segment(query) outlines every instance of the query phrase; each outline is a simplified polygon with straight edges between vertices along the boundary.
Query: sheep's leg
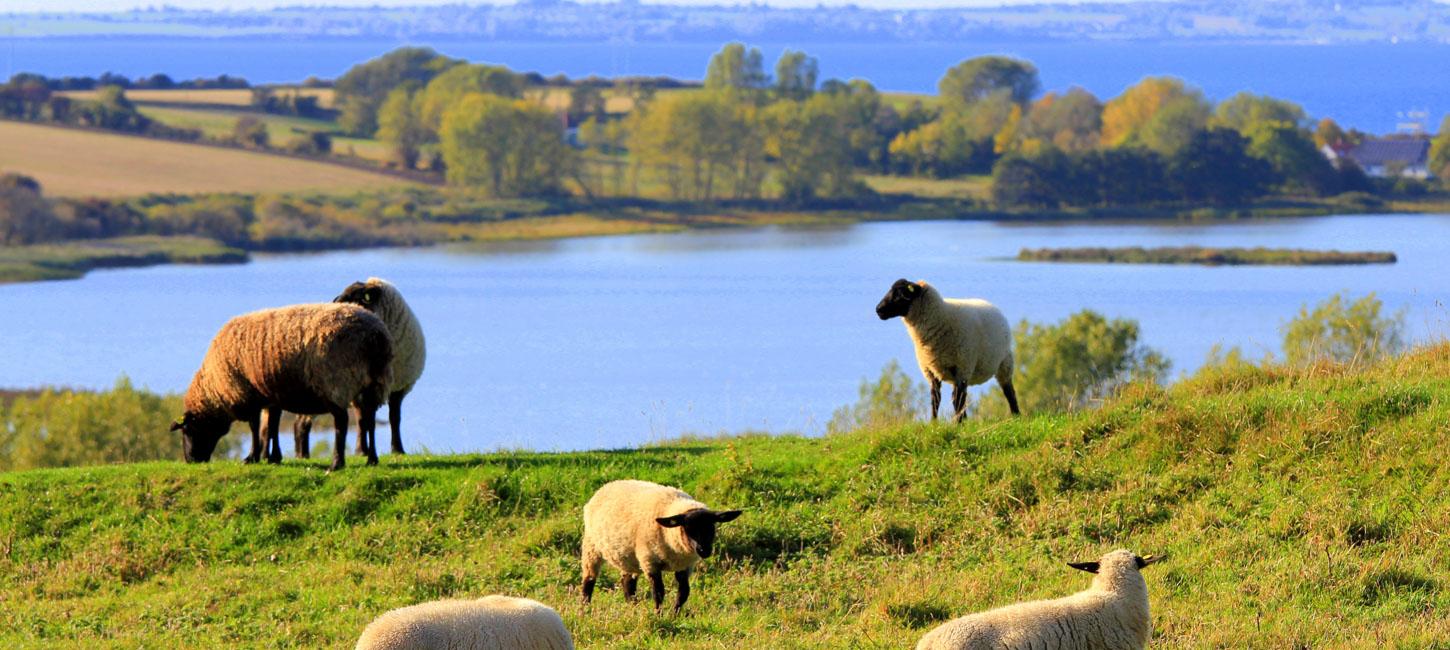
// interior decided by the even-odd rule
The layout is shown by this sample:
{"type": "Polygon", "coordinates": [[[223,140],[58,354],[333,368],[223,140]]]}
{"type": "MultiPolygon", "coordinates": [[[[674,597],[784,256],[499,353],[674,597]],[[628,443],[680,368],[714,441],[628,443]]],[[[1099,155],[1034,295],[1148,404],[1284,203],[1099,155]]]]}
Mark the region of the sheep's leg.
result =
{"type": "Polygon", "coordinates": [[[361,431],[357,441],[357,445],[356,454],[362,456],[367,456],[369,453],[368,442],[365,436],[361,435],[361,431]]]}
{"type": "Polygon", "coordinates": [[[622,588],[624,596],[628,602],[635,602],[637,595],[638,575],[627,574],[622,577],[622,588]]]}
{"type": "Polygon", "coordinates": [[[1013,365],[1012,360],[1009,356],[1002,364],[999,368],[996,374],[997,382],[1009,404],[1010,412],[1014,415],[1020,415],[1019,407],[1012,378],[1013,374],[1013,365]]]}
{"type": "Polygon", "coordinates": [[[661,570],[656,569],[652,569],[649,574],[652,596],[656,610],[661,607],[664,599],[664,583],[661,570]]]}
{"type": "Polygon", "coordinates": [[[942,383],[939,379],[932,377],[930,381],[931,409],[930,419],[934,421],[937,417],[941,401],[941,391],[942,383]]]}
{"type": "Polygon", "coordinates": [[[311,416],[298,416],[294,422],[294,432],[295,454],[297,458],[310,458],[310,434],[313,423],[311,416]]]}
{"type": "Polygon", "coordinates": [[[377,405],[371,404],[364,404],[359,409],[359,435],[367,437],[367,465],[374,466],[378,464],[375,435],[377,405]]]}
{"type": "Polygon", "coordinates": [[[330,470],[334,471],[343,469],[345,465],[346,435],[348,424],[348,412],[346,408],[340,408],[332,412],[335,424],[333,459],[330,470]]]}
{"type": "Polygon", "coordinates": [[[266,443],[267,463],[272,464],[280,464],[282,455],[280,447],[279,426],[281,415],[281,409],[277,407],[269,407],[266,411],[266,425],[264,434],[266,443]]]}
{"type": "Polygon", "coordinates": [[[954,422],[960,424],[964,419],[966,415],[966,400],[968,392],[966,383],[961,381],[956,381],[953,385],[953,389],[952,400],[954,412],[954,422]]]}
{"type": "Polygon", "coordinates": [[[401,455],[406,453],[403,447],[401,437],[401,405],[405,394],[401,392],[394,392],[389,397],[389,410],[391,441],[391,453],[401,455]]]}
{"type": "Polygon", "coordinates": [[[674,608],[674,612],[678,615],[690,594],[689,578],[691,570],[687,569],[675,573],[677,585],[677,597],[674,608]]]}
{"type": "Polygon", "coordinates": [[[258,462],[261,454],[260,431],[260,410],[248,420],[251,437],[251,450],[243,460],[244,464],[250,464],[258,462]]]}
{"type": "Polygon", "coordinates": [[[586,543],[583,547],[581,554],[582,576],[582,583],[581,590],[583,599],[586,604],[591,601],[599,571],[603,559],[601,555],[595,551],[591,545],[586,543]]]}

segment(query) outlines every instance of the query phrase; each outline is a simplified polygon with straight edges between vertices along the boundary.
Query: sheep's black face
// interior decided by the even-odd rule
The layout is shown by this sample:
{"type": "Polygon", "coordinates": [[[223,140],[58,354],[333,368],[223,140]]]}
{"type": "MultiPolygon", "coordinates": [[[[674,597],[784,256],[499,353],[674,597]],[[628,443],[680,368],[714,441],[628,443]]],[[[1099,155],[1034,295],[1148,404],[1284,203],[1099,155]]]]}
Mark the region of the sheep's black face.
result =
{"type": "Polygon", "coordinates": [[[226,434],[229,428],[230,421],[209,421],[186,415],[171,426],[172,431],[182,431],[183,457],[188,463],[209,462],[222,436],[226,434]]]}
{"type": "Polygon", "coordinates": [[[369,285],[363,282],[354,282],[335,298],[333,302],[340,303],[350,303],[359,305],[371,311],[375,309],[380,297],[381,291],[379,287],[369,285]]]}
{"type": "Polygon", "coordinates": [[[905,316],[909,311],[912,302],[922,294],[921,286],[903,279],[898,279],[876,307],[876,313],[881,320],[887,320],[892,318],[905,316]]]}
{"type": "Polygon", "coordinates": [[[718,512],[700,509],[669,517],[657,518],[657,522],[662,526],[668,528],[681,527],[686,537],[696,554],[703,558],[709,558],[713,553],[713,546],[717,530],[717,524],[731,521],[738,517],[743,511],[737,510],[718,512]]]}

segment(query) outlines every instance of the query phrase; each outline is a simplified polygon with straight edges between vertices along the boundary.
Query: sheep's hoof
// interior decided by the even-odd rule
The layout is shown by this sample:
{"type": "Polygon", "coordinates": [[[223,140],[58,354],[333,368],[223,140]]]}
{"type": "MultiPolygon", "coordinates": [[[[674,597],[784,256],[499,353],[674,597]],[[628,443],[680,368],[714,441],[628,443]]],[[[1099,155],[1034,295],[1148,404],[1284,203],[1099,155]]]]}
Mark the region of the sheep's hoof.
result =
{"type": "Polygon", "coordinates": [[[258,462],[258,459],[254,456],[248,456],[243,458],[243,464],[254,464],[258,462]]]}
{"type": "Polygon", "coordinates": [[[367,466],[374,466],[378,465],[379,461],[376,456],[369,456],[366,462],[367,466]]]}
{"type": "Polygon", "coordinates": [[[334,460],[329,469],[329,471],[339,471],[345,468],[345,461],[339,459],[334,460]]]}

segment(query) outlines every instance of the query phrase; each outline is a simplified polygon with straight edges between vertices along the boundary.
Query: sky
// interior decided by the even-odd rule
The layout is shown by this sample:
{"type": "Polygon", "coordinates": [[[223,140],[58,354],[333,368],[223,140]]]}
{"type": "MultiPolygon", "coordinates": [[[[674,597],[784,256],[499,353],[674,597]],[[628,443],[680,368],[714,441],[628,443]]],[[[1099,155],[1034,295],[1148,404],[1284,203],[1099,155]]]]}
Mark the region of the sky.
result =
{"type": "MultiPolygon", "coordinates": [[[[0,13],[13,12],[113,12],[163,5],[187,9],[235,10],[242,9],[264,9],[279,6],[307,5],[348,6],[423,6],[443,4],[457,0],[159,0],[0,0],[0,13]]],[[[834,6],[853,5],[881,8],[943,7],[985,7],[1043,3],[1045,0],[765,0],[764,4],[783,6],[834,6]]],[[[643,0],[651,4],[702,5],[745,5],[753,2],[736,0],[643,0]]],[[[1069,0],[1046,0],[1055,4],[1077,4],[1069,0]]],[[[469,2],[469,4],[511,4],[508,2],[469,2]]],[[[1099,2],[1125,2],[1133,0],[1095,0],[1099,2]]]]}

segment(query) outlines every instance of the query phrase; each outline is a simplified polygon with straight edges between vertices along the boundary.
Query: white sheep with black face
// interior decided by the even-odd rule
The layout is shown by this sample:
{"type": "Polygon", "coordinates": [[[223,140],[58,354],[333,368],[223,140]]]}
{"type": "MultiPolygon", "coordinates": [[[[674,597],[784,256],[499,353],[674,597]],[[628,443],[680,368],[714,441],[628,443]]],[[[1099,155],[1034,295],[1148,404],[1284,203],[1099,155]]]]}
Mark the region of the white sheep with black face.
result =
{"type": "MultiPolygon", "coordinates": [[[[401,436],[401,406],[404,399],[412,390],[424,370],[426,358],[426,343],[421,325],[409,305],[395,285],[383,279],[372,277],[365,281],[352,283],[334,298],[334,302],[356,304],[374,313],[386,324],[393,341],[392,381],[387,396],[389,415],[391,453],[405,454],[401,436]]],[[[310,433],[313,420],[309,417],[299,417],[294,424],[294,438],[297,456],[304,458],[310,456],[310,433]]],[[[377,453],[363,448],[363,441],[359,440],[359,454],[377,453]]]]}
{"type": "Polygon", "coordinates": [[[881,320],[902,317],[913,341],[919,366],[931,387],[931,418],[935,420],[940,405],[942,382],[953,384],[954,417],[959,422],[965,417],[967,389],[995,377],[1014,415],[1020,413],[1012,380],[1013,371],[1012,332],[1007,320],[998,308],[983,299],[946,299],[926,281],[912,282],[900,278],[875,308],[881,320]]]}
{"type": "Polygon", "coordinates": [[[926,634],[915,647],[922,650],[1142,650],[1152,635],[1147,586],[1139,570],[1161,560],[1164,556],[1140,557],[1127,550],[1115,550],[1104,555],[1096,562],[1068,563],[1072,567],[1095,574],[1091,588],[1060,599],[1020,603],[951,620],[926,634]]]}
{"type": "Polygon", "coordinates": [[[574,650],[573,641],[559,614],[552,608],[530,599],[494,595],[474,600],[440,600],[393,610],[380,616],[367,626],[356,646],[356,650],[574,650]]]}
{"type": "Polygon", "coordinates": [[[585,505],[581,560],[583,567],[582,595],[586,603],[590,602],[602,562],[607,562],[621,572],[624,594],[627,599],[634,599],[638,577],[643,574],[650,578],[652,595],[656,609],[662,605],[664,596],[663,571],[674,572],[677,584],[676,613],[682,608],[690,593],[689,576],[692,568],[702,559],[712,555],[717,524],[732,521],[742,513],[738,510],[715,511],[676,488],[638,480],[618,480],[602,486],[585,505]]]}

